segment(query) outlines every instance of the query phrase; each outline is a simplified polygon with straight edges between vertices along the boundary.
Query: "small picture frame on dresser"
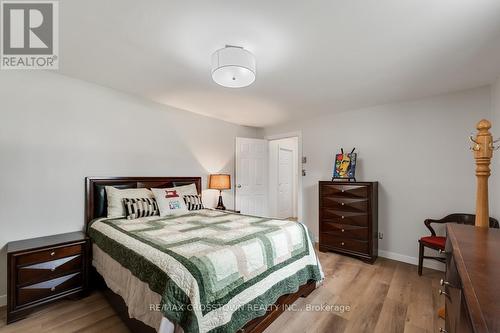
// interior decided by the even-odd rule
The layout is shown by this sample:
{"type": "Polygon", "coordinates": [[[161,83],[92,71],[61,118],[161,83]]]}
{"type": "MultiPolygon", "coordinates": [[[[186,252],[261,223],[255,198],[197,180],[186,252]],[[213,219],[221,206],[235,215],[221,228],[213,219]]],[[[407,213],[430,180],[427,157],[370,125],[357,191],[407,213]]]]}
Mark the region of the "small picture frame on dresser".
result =
{"type": "Polygon", "coordinates": [[[24,318],[38,307],[62,298],[84,297],[88,291],[88,264],[90,253],[90,241],[82,231],[62,234],[10,242],[7,245],[8,286],[7,295],[7,324],[24,318]]]}
{"type": "Polygon", "coordinates": [[[344,153],[343,149],[341,149],[341,153],[335,155],[335,160],[334,164],[333,171],[332,181],[338,180],[343,181],[356,181],[355,174],[356,167],[357,153],[354,153],[355,148],[349,153],[344,153]]]}

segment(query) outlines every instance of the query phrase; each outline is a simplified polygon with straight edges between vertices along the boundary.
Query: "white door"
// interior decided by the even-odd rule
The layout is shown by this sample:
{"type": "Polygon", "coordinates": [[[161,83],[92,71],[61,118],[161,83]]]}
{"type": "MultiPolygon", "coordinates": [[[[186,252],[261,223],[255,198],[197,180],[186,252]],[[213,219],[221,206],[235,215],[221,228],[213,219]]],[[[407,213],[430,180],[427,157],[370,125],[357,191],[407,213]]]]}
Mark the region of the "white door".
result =
{"type": "Polygon", "coordinates": [[[281,147],[279,147],[278,156],[278,199],[277,201],[278,217],[283,218],[293,217],[293,171],[294,167],[293,156],[293,150],[281,147]]]}
{"type": "Polygon", "coordinates": [[[235,204],[236,210],[240,210],[244,214],[263,216],[268,216],[268,171],[268,144],[267,140],[248,138],[242,138],[236,137],[236,155],[235,204]]]}

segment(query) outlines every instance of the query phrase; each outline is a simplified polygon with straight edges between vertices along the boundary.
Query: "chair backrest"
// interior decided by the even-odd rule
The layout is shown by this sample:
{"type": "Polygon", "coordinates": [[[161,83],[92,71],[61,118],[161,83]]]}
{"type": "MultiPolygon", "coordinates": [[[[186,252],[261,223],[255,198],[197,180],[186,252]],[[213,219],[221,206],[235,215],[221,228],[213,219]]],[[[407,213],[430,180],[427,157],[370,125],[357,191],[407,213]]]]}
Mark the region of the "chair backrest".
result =
{"type": "MultiPolygon", "coordinates": [[[[447,223],[454,223],[461,224],[474,225],[475,223],[475,215],[473,214],[468,214],[457,213],[453,214],[450,214],[440,220],[447,223]]],[[[494,218],[490,217],[489,220],[489,224],[490,228],[499,228],[499,222],[494,218]]]]}

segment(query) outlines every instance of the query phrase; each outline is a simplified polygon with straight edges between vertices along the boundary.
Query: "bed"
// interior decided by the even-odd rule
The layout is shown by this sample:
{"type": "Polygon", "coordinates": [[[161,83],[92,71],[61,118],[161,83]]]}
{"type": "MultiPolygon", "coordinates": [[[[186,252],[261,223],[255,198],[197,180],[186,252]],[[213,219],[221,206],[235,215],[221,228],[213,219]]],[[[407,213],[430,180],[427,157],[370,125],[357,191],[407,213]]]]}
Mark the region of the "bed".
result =
{"type": "Polygon", "coordinates": [[[134,220],[122,218],[107,219],[105,185],[120,188],[163,188],[194,184],[201,195],[201,177],[116,177],[112,178],[86,178],[86,211],[87,232],[92,242],[93,281],[97,285],[105,283],[107,296],[114,308],[133,332],[158,332],[162,333],[193,332],[261,332],[291,304],[299,297],[306,297],[322,282],[323,274],[306,227],[298,222],[258,217],[206,209],[190,212],[179,216],[145,217],[134,220]]]}

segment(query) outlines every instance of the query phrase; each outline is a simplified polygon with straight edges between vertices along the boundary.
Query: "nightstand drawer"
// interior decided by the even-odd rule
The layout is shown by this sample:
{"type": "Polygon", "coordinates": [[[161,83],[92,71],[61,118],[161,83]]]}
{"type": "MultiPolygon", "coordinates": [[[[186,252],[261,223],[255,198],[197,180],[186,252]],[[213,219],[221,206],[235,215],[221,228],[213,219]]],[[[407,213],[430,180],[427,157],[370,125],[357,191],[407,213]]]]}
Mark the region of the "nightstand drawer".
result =
{"type": "Polygon", "coordinates": [[[73,274],[67,275],[50,280],[18,288],[17,299],[17,305],[23,305],[35,301],[39,301],[46,298],[56,296],[62,293],[82,286],[82,273],[75,273],[73,274]]]}
{"type": "Polygon", "coordinates": [[[17,256],[16,263],[18,265],[23,265],[28,264],[39,263],[70,256],[83,253],[83,249],[82,248],[83,244],[78,244],[78,245],[50,248],[50,249],[17,256]]]}
{"type": "Polygon", "coordinates": [[[73,256],[58,259],[46,262],[32,264],[27,266],[19,267],[17,285],[22,285],[31,284],[48,280],[59,276],[77,271],[81,271],[83,267],[82,255],[78,254],[73,256]]]}

